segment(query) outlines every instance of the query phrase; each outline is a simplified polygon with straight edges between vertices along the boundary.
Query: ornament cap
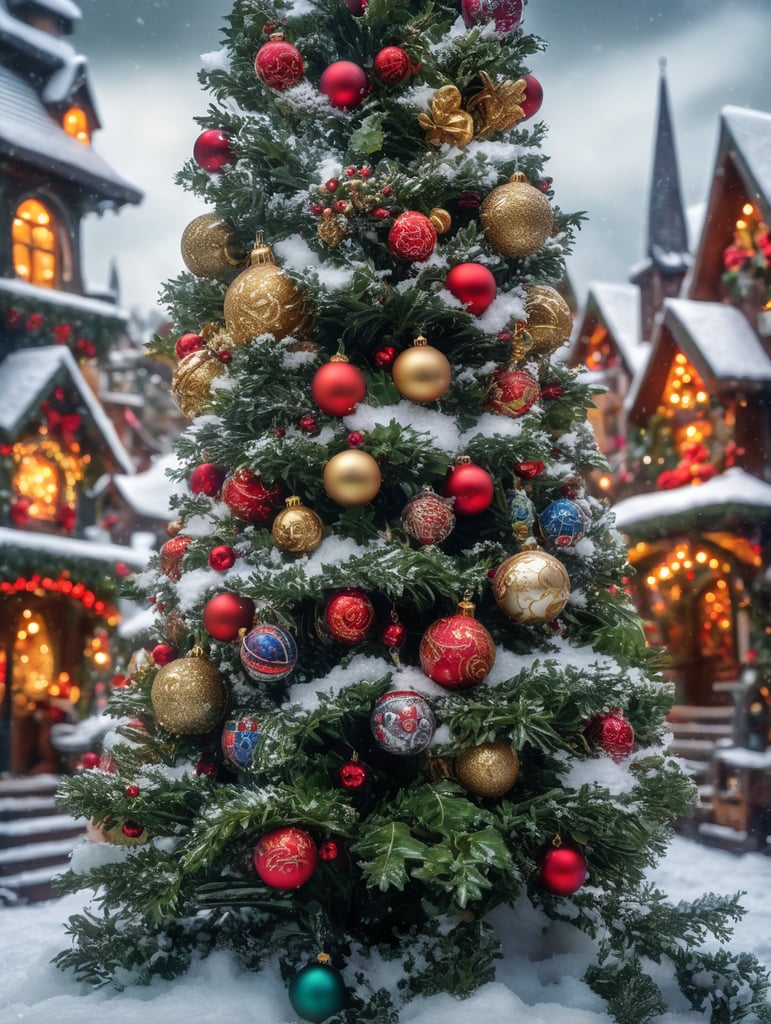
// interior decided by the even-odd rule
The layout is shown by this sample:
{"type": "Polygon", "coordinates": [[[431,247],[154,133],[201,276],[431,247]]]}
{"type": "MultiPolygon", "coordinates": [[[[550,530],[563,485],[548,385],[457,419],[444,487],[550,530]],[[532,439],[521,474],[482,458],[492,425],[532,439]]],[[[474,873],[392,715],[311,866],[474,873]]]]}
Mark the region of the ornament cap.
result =
{"type": "Polygon", "coordinates": [[[474,618],[474,615],[476,606],[466,597],[457,604],[457,612],[460,616],[465,617],[474,618]]]}
{"type": "Polygon", "coordinates": [[[349,360],[347,356],[340,352],[338,352],[330,357],[330,362],[334,363],[338,363],[340,362],[345,363],[349,363],[349,360]]]}
{"type": "Polygon", "coordinates": [[[420,347],[428,345],[428,340],[422,335],[417,336],[412,343],[412,347],[420,347]]]}
{"type": "Polygon", "coordinates": [[[274,264],[275,260],[272,249],[264,241],[264,233],[257,230],[254,245],[249,258],[250,266],[255,266],[267,264],[274,264]]]}
{"type": "Polygon", "coordinates": [[[514,172],[509,179],[509,183],[522,183],[529,184],[529,181],[526,175],[522,172],[514,172]]]}
{"type": "Polygon", "coordinates": [[[325,952],[321,952],[316,956],[316,961],[321,964],[331,964],[331,956],[325,952]]]}
{"type": "Polygon", "coordinates": [[[275,31],[270,34],[269,39],[271,41],[283,41],[285,37],[282,31],[275,31]]]}
{"type": "Polygon", "coordinates": [[[300,497],[296,495],[292,495],[285,499],[285,504],[287,508],[295,508],[301,506],[301,501],[300,497]]]}

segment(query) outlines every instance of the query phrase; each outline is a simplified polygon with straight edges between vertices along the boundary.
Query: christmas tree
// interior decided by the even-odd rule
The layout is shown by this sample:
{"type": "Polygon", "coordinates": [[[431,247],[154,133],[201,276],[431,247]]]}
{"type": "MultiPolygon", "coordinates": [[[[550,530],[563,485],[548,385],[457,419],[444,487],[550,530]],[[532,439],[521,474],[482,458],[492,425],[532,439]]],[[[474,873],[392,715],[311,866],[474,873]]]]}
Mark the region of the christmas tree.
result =
{"type": "Polygon", "coordinates": [[[76,856],[66,887],[95,889],[94,905],[71,919],[72,945],[58,961],[94,984],[139,982],[179,974],[212,949],[230,949],[247,970],[282,970],[294,1012],[304,1020],[394,1022],[411,997],[444,991],[463,997],[494,977],[499,948],[490,912],[529,906],[596,939],[598,960],[586,979],[620,1021],[645,1021],[665,1009],[652,965],[665,959],[694,1007],[711,1009],[713,1020],[738,1020],[762,1004],[767,981],[753,957],[699,952],[706,934],[725,938],[738,901],[713,897],[675,909],[645,880],[691,797],[692,785],[664,748],[670,691],[661,681],[624,587],[625,550],[608,507],[583,493],[582,472],[604,465],[586,420],[592,389],[553,357],[570,333],[571,311],[557,287],[581,217],[560,212],[545,167],[539,86],[527,63],[545,44],[522,29],[522,0],[377,0],[237,0],[201,79],[213,97],[191,160],[178,179],[209,206],[182,234],[183,273],[164,289],[176,331],[156,352],[177,358],[173,394],[191,423],[178,443],[178,521],[152,568],[134,578],[129,593],[149,599],[157,613],[152,652],[138,655],[110,707],[117,721],[100,763],[63,784],[66,805],[91,820],[94,843],[76,856]]]}

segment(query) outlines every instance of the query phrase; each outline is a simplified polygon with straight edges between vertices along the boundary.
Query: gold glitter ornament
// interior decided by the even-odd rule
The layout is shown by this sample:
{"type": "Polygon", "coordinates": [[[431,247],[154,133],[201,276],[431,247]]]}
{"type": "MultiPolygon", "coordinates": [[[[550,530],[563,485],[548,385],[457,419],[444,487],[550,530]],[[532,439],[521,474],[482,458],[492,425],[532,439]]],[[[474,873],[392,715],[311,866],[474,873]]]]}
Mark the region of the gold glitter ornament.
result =
{"type": "Polygon", "coordinates": [[[161,667],[156,675],[151,688],[151,702],[156,719],[161,727],[179,735],[198,735],[209,732],[220,723],[227,707],[227,691],[224,679],[200,647],[194,647],[189,655],[175,660],[161,667]]]}
{"type": "Polygon", "coordinates": [[[345,237],[348,232],[348,221],[346,217],[333,214],[329,216],[322,215],[318,223],[317,234],[320,239],[330,248],[335,248],[345,237]]]}
{"type": "Polygon", "coordinates": [[[484,743],[464,751],[455,758],[455,775],[458,781],[469,793],[486,798],[496,798],[504,795],[515,783],[519,775],[520,767],[517,751],[505,740],[497,740],[491,743],[484,743]]]}
{"type": "Polygon", "coordinates": [[[417,403],[428,403],[436,400],[446,393],[451,383],[451,366],[445,355],[433,346],[429,345],[424,337],[420,336],[414,342],[412,346],[399,354],[392,366],[392,377],[395,385],[404,398],[417,403]]]}
{"type": "Polygon", "coordinates": [[[472,140],[474,135],[474,121],[472,116],[462,109],[462,97],[459,89],[453,85],[446,85],[436,91],[431,102],[431,114],[421,113],[418,117],[418,124],[425,130],[427,142],[440,147],[444,143],[464,149],[472,140]]]}
{"type": "Polygon", "coordinates": [[[493,595],[500,609],[509,617],[519,624],[534,625],[548,622],[557,617],[565,607],[570,594],[570,581],[566,570],[558,559],[539,549],[521,551],[507,559],[499,566],[493,579],[493,595]]]}
{"type": "Polygon", "coordinates": [[[248,253],[238,236],[233,225],[216,213],[208,213],[195,218],[183,231],[180,245],[182,258],[188,270],[196,276],[229,282],[245,267],[248,253]]]}
{"type": "Polygon", "coordinates": [[[531,354],[541,356],[549,355],[558,349],[570,336],[574,325],[569,305],[555,288],[548,286],[535,286],[528,289],[525,301],[525,311],[527,319],[527,333],[532,340],[531,354]]]}
{"type": "Polygon", "coordinates": [[[309,554],[318,548],[323,538],[323,523],[319,516],[312,510],[302,505],[300,498],[294,495],[286,499],[286,508],[277,515],[272,524],[272,534],[274,542],[280,550],[293,554],[309,554]]]}
{"type": "Polygon", "coordinates": [[[530,184],[524,174],[517,172],[511,176],[509,183],[499,186],[489,193],[480,207],[480,222],[486,238],[494,250],[501,255],[511,258],[519,258],[534,254],[542,247],[553,229],[553,213],[548,200],[540,191],[530,184]]]}
{"type": "Polygon", "coordinates": [[[443,208],[435,207],[430,210],[429,215],[429,219],[433,225],[438,235],[444,234],[448,232],[452,225],[452,218],[450,212],[443,208]]]}
{"type": "Polygon", "coordinates": [[[276,266],[272,250],[264,242],[260,231],[250,257],[250,265],[238,275],[229,287],[224,298],[224,316],[227,330],[235,346],[241,345],[262,334],[271,334],[279,340],[305,328],[309,321],[309,312],[305,295],[289,275],[276,266]]]}
{"type": "Polygon", "coordinates": [[[381,471],[375,459],[367,453],[357,449],[348,449],[332,457],[324,466],[323,485],[328,495],[339,504],[350,507],[366,504],[376,496],[381,486],[381,471]]]}
{"type": "Polygon", "coordinates": [[[183,358],[174,370],[171,388],[172,398],[182,413],[191,420],[207,408],[211,400],[211,382],[224,371],[224,365],[215,353],[208,347],[192,352],[183,358]]]}

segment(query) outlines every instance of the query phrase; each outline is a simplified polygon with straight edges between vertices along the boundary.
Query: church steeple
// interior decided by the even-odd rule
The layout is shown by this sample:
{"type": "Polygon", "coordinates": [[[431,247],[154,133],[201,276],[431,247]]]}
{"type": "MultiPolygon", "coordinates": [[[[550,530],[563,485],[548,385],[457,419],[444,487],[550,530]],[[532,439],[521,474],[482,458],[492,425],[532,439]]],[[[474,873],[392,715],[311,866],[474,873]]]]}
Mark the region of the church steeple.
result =
{"type": "Polygon", "coordinates": [[[660,272],[664,275],[684,274],[689,265],[687,230],[682,198],[672,121],[670,112],[666,73],[666,58],[659,61],[660,74],[659,87],[659,105],[649,203],[647,254],[660,272]]]}

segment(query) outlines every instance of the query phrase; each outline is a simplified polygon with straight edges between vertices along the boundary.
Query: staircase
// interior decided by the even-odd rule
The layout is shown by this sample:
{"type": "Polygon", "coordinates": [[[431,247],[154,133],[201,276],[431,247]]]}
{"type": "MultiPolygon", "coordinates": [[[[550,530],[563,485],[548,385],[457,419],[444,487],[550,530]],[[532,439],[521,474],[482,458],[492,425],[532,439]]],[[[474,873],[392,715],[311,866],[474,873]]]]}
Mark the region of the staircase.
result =
{"type": "Polygon", "coordinates": [[[687,705],[675,705],[668,714],[667,721],[672,733],[670,752],[682,759],[697,785],[702,785],[708,783],[713,754],[716,746],[731,743],[733,734],[734,705],[699,706],[687,705]]]}
{"type": "Polygon", "coordinates": [[[62,812],[56,805],[54,796],[60,779],[52,774],[12,778],[0,778],[0,906],[47,900],[56,897],[50,881],[68,868],[70,852],[84,834],[84,823],[62,812]]]}

